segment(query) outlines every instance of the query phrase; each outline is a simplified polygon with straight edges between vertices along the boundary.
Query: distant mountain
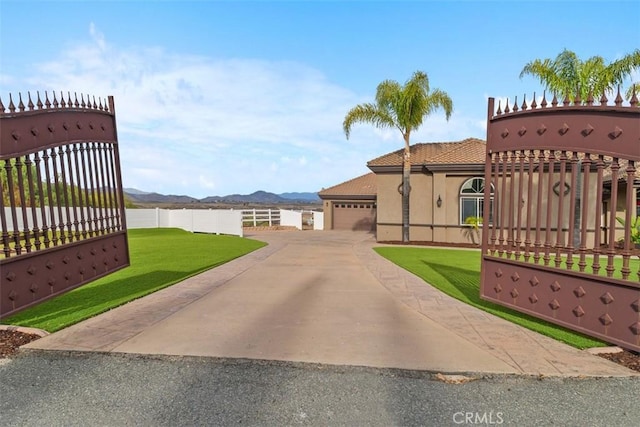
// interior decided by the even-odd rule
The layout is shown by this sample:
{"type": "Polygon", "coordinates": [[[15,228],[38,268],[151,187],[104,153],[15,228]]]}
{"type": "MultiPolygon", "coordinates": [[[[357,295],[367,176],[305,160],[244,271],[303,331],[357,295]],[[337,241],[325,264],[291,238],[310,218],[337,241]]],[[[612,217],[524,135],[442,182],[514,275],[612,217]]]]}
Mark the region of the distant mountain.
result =
{"type": "Polygon", "coordinates": [[[123,191],[128,194],[131,195],[139,195],[150,194],[152,193],[142,191],[134,188],[124,188],[123,191]]]}
{"type": "Polygon", "coordinates": [[[300,201],[310,201],[315,202],[320,200],[317,193],[303,192],[291,192],[287,193],[283,193],[278,195],[285,199],[300,201]]]}
{"type": "Polygon", "coordinates": [[[152,203],[197,203],[199,200],[192,197],[181,195],[164,195],[156,193],[147,193],[141,192],[136,194],[134,193],[129,193],[125,188],[124,192],[133,202],[152,203]]]}
{"type": "Polygon", "coordinates": [[[266,204],[297,203],[301,203],[320,202],[317,193],[284,193],[280,195],[264,191],[257,191],[249,195],[234,194],[223,196],[211,196],[201,199],[197,199],[189,196],[181,195],[164,195],[157,193],[151,193],[131,188],[125,188],[124,192],[132,202],[149,203],[183,204],[198,203],[243,203],[266,204]]]}
{"type": "Polygon", "coordinates": [[[290,200],[281,197],[275,194],[263,191],[257,191],[248,195],[235,194],[224,196],[212,196],[199,200],[204,203],[224,202],[231,203],[277,203],[290,202],[290,200]]]}

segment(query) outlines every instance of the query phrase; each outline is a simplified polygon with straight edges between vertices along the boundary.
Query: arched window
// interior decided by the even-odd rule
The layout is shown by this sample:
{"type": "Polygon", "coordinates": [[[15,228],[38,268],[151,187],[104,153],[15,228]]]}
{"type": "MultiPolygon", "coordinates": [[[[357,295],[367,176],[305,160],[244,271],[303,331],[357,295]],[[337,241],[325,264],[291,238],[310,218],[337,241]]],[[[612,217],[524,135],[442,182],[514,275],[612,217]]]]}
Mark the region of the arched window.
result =
{"type": "MultiPolygon", "coordinates": [[[[482,218],[484,206],[484,193],[485,187],[484,178],[476,177],[467,180],[461,187],[460,192],[460,223],[461,225],[465,224],[466,219],[470,217],[478,217],[482,218]]],[[[491,203],[490,212],[492,211],[494,188],[492,184],[490,203],[491,203]]],[[[489,220],[491,223],[492,219],[490,216],[489,220]]]]}

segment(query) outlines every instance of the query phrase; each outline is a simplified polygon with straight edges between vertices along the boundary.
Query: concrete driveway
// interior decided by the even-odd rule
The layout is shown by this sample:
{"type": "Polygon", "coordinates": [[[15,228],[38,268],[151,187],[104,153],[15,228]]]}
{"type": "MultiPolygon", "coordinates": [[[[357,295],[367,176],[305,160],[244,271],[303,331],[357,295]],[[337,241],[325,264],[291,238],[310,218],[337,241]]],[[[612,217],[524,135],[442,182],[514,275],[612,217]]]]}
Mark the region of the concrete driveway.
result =
{"type": "Polygon", "coordinates": [[[358,232],[319,231],[261,232],[246,236],[270,243],[267,247],[151,295],[36,341],[24,347],[29,350],[105,351],[130,353],[258,359],[408,369],[452,373],[485,373],[574,376],[630,376],[633,371],[524,329],[456,301],[377,255],[372,249],[376,242],[370,234],[358,232]]]}

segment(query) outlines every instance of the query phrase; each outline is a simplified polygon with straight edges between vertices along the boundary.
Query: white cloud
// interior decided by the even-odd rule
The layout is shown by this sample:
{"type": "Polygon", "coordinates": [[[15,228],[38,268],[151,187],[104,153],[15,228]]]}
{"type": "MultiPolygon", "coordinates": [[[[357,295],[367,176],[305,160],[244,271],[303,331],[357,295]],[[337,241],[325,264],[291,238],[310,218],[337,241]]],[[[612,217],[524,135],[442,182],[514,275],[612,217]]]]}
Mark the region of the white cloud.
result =
{"type": "Polygon", "coordinates": [[[202,188],[209,189],[215,189],[216,185],[214,181],[207,176],[203,175],[199,175],[199,183],[202,188]]]}
{"type": "Polygon", "coordinates": [[[101,50],[105,50],[106,46],[106,42],[105,39],[104,34],[98,31],[94,23],[92,22],[91,21],[89,31],[93,41],[94,41],[101,50]]]}
{"type": "MultiPolygon", "coordinates": [[[[378,130],[366,125],[355,127],[349,140],[343,135],[342,124],[345,114],[352,106],[365,101],[350,91],[330,82],[320,71],[296,62],[238,58],[222,59],[172,53],[156,47],[117,47],[109,44],[103,34],[91,23],[88,39],[52,57],[57,59],[33,65],[31,75],[23,79],[31,90],[61,90],[101,96],[114,95],[117,116],[124,185],[144,190],[201,197],[234,193],[249,193],[260,189],[274,192],[319,190],[367,172],[365,162],[402,146],[401,134],[395,130],[378,130]]],[[[461,139],[478,134],[477,120],[454,114],[449,122],[436,115],[427,120],[411,142],[461,139]]],[[[8,74],[0,76],[0,85],[15,87],[19,78],[8,74]]]]}

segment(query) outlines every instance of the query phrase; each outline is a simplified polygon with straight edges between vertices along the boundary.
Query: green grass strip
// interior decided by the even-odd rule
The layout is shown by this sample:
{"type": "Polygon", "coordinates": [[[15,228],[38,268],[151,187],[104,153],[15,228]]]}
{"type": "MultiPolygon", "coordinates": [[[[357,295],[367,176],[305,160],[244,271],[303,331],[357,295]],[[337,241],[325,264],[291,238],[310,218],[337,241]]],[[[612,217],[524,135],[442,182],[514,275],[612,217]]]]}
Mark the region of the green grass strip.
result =
{"type": "Polygon", "coordinates": [[[480,267],[481,255],[479,251],[426,248],[386,247],[377,247],[375,251],[397,265],[420,277],[428,283],[446,294],[463,302],[524,327],[581,349],[607,345],[600,341],[533,317],[484,300],[480,299],[480,267]]]}
{"type": "Polygon", "coordinates": [[[1,323],[32,327],[54,332],[126,303],[172,285],[187,278],[249,253],[266,245],[262,242],[233,236],[204,234],[195,234],[179,229],[136,229],[128,231],[131,265],[121,270],[4,319],[1,323]]]}

